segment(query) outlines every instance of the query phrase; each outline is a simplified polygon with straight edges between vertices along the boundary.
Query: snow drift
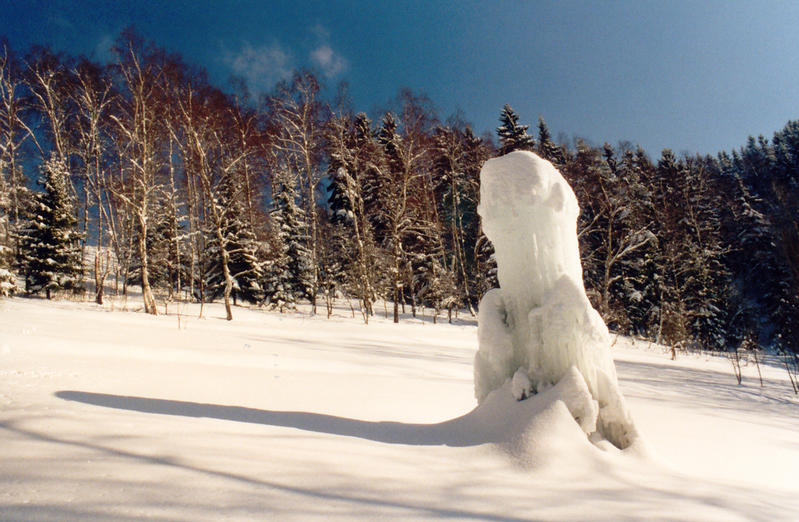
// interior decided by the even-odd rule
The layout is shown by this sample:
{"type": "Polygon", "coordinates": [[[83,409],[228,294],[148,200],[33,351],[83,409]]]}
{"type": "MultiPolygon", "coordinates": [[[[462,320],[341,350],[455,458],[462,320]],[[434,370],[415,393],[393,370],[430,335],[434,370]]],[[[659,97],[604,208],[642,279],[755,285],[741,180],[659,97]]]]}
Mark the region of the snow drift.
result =
{"type": "Polygon", "coordinates": [[[568,410],[593,442],[606,439],[619,448],[628,448],[637,438],[637,433],[619,389],[607,327],[585,295],[576,229],[579,205],[572,189],[551,163],[530,152],[517,151],[487,161],[481,171],[481,201],[478,208],[484,231],[495,247],[500,288],[489,291],[481,300],[478,324],[479,349],[475,361],[475,394],[481,404],[491,392],[506,386],[517,400],[541,393],[556,385],[560,390],[556,397],[569,396],[568,410]]]}

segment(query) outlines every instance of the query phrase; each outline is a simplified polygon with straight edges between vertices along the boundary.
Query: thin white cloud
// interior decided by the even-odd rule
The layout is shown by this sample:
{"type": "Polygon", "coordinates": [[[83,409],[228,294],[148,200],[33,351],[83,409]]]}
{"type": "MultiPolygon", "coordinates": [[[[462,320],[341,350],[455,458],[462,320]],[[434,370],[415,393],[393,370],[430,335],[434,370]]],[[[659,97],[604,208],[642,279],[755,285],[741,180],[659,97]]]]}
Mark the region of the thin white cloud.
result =
{"type": "Polygon", "coordinates": [[[323,44],[311,51],[310,56],[311,62],[318,67],[324,75],[328,78],[336,76],[348,68],[347,60],[337,53],[327,44],[323,44]]]}
{"type": "MultiPolygon", "coordinates": [[[[255,46],[248,42],[243,43],[239,49],[234,52],[223,49],[222,58],[233,74],[242,78],[252,93],[257,94],[270,91],[277,82],[289,79],[297,68],[304,65],[295,60],[293,53],[276,40],[272,45],[255,46]]],[[[349,69],[349,62],[329,45],[330,31],[321,25],[315,25],[308,29],[314,43],[305,60],[299,60],[305,64],[313,66],[326,78],[334,78],[349,69]]]]}
{"type": "Polygon", "coordinates": [[[113,51],[114,40],[110,34],[104,34],[94,49],[94,57],[102,63],[110,63],[114,62],[116,58],[113,51]]]}
{"type": "Polygon", "coordinates": [[[231,69],[234,74],[243,78],[253,93],[267,92],[279,81],[290,78],[294,67],[292,55],[277,43],[270,46],[263,46],[255,47],[246,42],[237,53],[227,53],[225,61],[231,69]]]}
{"type": "Polygon", "coordinates": [[[331,33],[327,28],[320,24],[316,24],[310,28],[310,32],[320,41],[325,42],[329,41],[331,33]]]}
{"type": "Polygon", "coordinates": [[[71,31],[75,31],[75,26],[70,20],[63,16],[59,14],[54,14],[49,17],[50,23],[61,30],[71,31]]]}

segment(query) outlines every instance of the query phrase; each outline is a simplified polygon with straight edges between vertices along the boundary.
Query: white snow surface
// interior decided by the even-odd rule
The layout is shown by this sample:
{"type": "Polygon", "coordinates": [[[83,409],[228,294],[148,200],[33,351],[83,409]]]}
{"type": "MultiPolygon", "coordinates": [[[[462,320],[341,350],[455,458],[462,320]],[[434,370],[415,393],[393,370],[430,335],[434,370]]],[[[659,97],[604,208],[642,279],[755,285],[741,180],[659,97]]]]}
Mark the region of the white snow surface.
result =
{"type": "Polygon", "coordinates": [[[481,189],[479,211],[484,232],[494,245],[500,288],[491,290],[480,300],[479,349],[475,362],[475,395],[481,403],[491,392],[503,387],[510,379],[512,395],[518,399],[549,388],[566,378],[577,387],[569,392],[579,395],[586,386],[596,404],[585,404],[582,410],[593,411],[593,420],[585,418],[576,419],[583,428],[594,426],[598,433],[587,432],[595,442],[604,438],[620,448],[627,448],[637,441],[638,435],[619,389],[615,368],[610,351],[610,335],[601,317],[589,302],[584,289],[576,226],[579,209],[577,200],[570,186],[552,164],[531,152],[517,151],[486,161],[480,173],[481,189]]]}
{"type": "Polygon", "coordinates": [[[503,386],[475,406],[471,365],[478,346],[474,320],[439,325],[405,316],[397,326],[381,315],[364,326],[344,302],[330,320],[302,311],[286,315],[237,306],[234,321],[227,322],[222,304],[206,305],[202,320],[197,305],[159,304],[159,317],[121,310],[124,302],[108,298],[105,306],[76,302],[16,298],[0,299],[0,520],[373,520],[377,519],[544,520],[795,520],[799,509],[799,404],[780,366],[762,366],[765,385],[761,389],[754,366],[744,367],[744,386],[738,386],[726,359],[686,355],[673,362],[660,348],[620,337],[613,348],[620,383],[648,451],[620,451],[606,442],[589,443],[591,402],[580,374],[571,371],[556,385],[520,402],[503,386]]]}

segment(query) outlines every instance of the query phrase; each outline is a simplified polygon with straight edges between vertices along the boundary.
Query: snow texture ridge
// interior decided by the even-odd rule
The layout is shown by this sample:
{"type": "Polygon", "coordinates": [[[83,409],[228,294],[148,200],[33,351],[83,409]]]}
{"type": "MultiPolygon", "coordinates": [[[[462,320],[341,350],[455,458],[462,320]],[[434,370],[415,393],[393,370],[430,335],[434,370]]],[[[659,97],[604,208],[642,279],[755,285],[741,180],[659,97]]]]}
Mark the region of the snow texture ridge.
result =
{"type": "Polygon", "coordinates": [[[475,362],[475,392],[479,403],[510,380],[510,391],[517,401],[559,385],[561,395],[574,396],[577,407],[568,409],[592,441],[606,439],[619,448],[628,448],[638,437],[619,387],[610,348],[610,338],[606,325],[588,300],[584,289],[576,228],[579,206],[573,190],[551,163],[528,151],[515,151],[501,157],[488,160],[481,171],[480,214],[484,231],[495,247],[500,288],[487,292],[480,303],[478,335],[479,348],[475,362]]]}

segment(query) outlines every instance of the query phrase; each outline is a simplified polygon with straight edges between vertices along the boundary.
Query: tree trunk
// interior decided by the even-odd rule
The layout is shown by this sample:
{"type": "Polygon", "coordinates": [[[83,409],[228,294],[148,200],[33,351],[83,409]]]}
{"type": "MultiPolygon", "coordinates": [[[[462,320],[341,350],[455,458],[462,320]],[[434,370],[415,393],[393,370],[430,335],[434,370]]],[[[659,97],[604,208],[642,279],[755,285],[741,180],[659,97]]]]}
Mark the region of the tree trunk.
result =
{"type": "Polygon", "coordinates": [[[226,319],[229,321],[233,320],[231,304],[231,293],[233,286],[232,279],[229,268],[229,254],[226,248],[220,224],[218,220],[215,229],[216,236],[219,243],[220,252],[222,257],[222,264],[223,274],[225,281],[224,296],[224,300],[226,312],[226,319]]]}
{"type": "Polygon", "coordinates": [[[395,233],[394,260],[394,279],[393,302],[393,323],[399,323],[399,301],[400,279],[400,252],[398,246],[398,238],[395,233]]]}
{"type": "Polygon", "coordinates": [[[110,267],[110,255],[107,259],[104,270],[101,266],[101,252],[103,241],[103,215],[101,185],[99,178],[100,177],[99,162],[98,158],[95,158],[95,164],[98,217],[97,248],[98,250],[95,256],[95,275],[96,295],[95,300],[97,304],[102,305],[104,300],[104,282],[110,267]]]}
{"type": "Polygon", "coordinates": [[[139,228],[138,247],[141,264],[141,274],[142,290],[145,312],[152,315],[158,315],[156,304],[152,292],[149,280],[149,271],[146,244],[147,225],[145,216],[146,206],[138,211],[139,228]]]}
{"type": "Polygon", "coordinates": [[[109,259],[106,263],[105,267],[103,269],[101,253],[98,251],[95,255],[95,273],[96,295],[95,300],[96,304],[101,305],[103,304],[104,288],[104,282],[108,272],[108,265],[110,261],[109,259]]]}
{"type": "Polygon", "coordinates": [[[399,322],[399,318],[398,295],[398,288],[395,287],[394,292],[393,315],[393,320],[394,324],[399,322]]]}

